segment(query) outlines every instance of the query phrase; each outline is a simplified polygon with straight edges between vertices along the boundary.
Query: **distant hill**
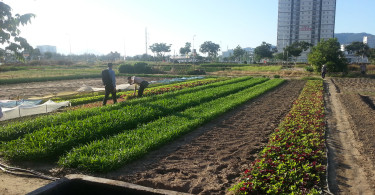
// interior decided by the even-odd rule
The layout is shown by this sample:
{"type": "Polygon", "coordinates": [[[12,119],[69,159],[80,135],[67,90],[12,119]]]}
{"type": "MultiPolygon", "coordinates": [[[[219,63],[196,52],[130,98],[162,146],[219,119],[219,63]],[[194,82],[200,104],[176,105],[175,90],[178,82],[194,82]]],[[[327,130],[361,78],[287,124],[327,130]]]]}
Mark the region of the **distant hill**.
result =
{"type": "Polygon", "coordinates": [[[363,42],[362,41],[364,36],[368,36],[368,44],[371,48],[375,48],[375,35],[370,34],[366,33],[335,33],[335,36],[338,40],[340,44],[349,44],[355,41],[363,42]]]}

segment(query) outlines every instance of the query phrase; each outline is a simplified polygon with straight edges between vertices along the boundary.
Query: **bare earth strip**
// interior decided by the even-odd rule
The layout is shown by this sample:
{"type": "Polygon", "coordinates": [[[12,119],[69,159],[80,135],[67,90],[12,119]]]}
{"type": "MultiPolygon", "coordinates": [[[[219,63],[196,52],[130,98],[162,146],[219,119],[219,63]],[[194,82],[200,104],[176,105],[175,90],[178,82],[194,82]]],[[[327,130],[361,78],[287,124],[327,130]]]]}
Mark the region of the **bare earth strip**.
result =
{"type": "Polygon", "coordinates": [[[231,186],[238,181],[240,175],[256,157],[256,155],[268,141],[268,137],[278,125],[289,111],[293,103],[299,95],[305,83],[304,81],[291,80],[274,90],[253,101],[251,101],[207,124],[201,127],[173,143],[158,150],[152,153],[145,158],[134,163],[130,164],[119,170],[100,176],[120,180],[143,185],[149,187],[165,189],[196,194],[226,194],[231,186]]]}
{"type": "Polygon", "coordinates": [[[329,164],[328,173],[329,187],[332,193],[337,194],[375,194],[374,163],[374,156],[375,146],[374,142],[375,125],[374,120],[375,112],[361,100],[359,93],[361,89],[367,92],[371,87],[371,81],[362,82],[357,79],[325,79],[326,92],[326,98],[328,125],[328,133],[327,140],[329,151],[329,164]]]}

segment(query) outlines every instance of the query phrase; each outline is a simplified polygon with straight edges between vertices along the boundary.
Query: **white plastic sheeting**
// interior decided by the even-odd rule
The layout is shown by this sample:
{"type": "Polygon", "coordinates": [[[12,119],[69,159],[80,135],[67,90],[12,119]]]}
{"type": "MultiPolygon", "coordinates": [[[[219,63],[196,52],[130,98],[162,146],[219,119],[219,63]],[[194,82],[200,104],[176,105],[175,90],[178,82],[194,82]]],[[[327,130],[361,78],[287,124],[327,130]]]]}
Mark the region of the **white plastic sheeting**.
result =
{"type": "MultiPolygon", "coordinates": [[[[97,88],[84,85],[76,91],[81,92],[92,92],[103,91],[106,89],[104,88],[97,88]]],[[[130,90],[134,90],[134,85],[126,84],[119,84],[121,85],[117,85],[116,88],[117,90],[126,91],[130,90]]]]}
{"type": "MultiPolygon", "coordinates": [[[[150,81],[150,83],[162,83],[166,84],[174,82],[180,82],[195,79],[201,79],[205,78],[201,76],[196,76],[194,77],[187,77],[177,78],[167,79],[156,81],[150,81]]],[[[103,91],[106,89],[104,88],[97,88],[85,85],[84,85],[76,91],[81,92],[92,92],[103,91]]],[[[121,84],[116,86],[117,91],[118,90],[125,91],[134,90],[134,85],[132,85],[125,83],[127,84],[121,84]]]]}
{"type": "Polygon", "coordinates": [[[41,103],[43,101],[41,100],[26,100],[23,99],[19,100],[0,100],[0,107],[5,108],[12,108],[20,105],[27,106],[37,105],[41,103]]]}
{"type": "Polygon", "coordinates": [[[40,105],[21,105],[11,108],[2,108],[3,117],[1,119],[0,117],[0,121],[16,118],[31,115],[46,113],[54,111],[62,107],[70,106],[70,102],[68,101],[56,103],[51,100],[48,100],[48,101],[40,105]]]}

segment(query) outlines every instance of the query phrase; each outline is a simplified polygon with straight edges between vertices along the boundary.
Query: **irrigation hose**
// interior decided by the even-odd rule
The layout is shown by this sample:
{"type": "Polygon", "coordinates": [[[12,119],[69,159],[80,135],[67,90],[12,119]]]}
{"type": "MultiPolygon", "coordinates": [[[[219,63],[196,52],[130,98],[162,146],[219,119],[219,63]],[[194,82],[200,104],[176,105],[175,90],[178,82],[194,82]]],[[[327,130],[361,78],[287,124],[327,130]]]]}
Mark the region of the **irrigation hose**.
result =
{"type": "Polygon", "coordinates": [[[45,175],[41,173],[35,171],[23,169],[21,168],[11,167],[4,164],[0,163],[0,169],[5,172],[11,174],[19,176],[30,176],[53,181],[58,180],[59,178],[48,176],[45,175]],[[26,173],[28,174],[25,174],[26,173]]]}

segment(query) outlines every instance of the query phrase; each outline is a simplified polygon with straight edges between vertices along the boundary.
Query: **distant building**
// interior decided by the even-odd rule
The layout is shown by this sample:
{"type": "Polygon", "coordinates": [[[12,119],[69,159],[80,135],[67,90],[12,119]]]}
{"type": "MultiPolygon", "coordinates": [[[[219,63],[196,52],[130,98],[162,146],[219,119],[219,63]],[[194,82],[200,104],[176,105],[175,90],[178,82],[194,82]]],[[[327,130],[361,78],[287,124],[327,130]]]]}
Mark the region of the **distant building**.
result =
{"type": "Polygon", "coordinates": [[[368,37],[366,36],[363,37],[363,42],[364,44],[368,44],[368,37]]]}
{"type": "MultiPolygon", "coordinates": [[[[322,40],[332,38],[334,37],[335,18],[336,6],[336,0],[279,0],[278,15],[277,45],[278,52],[282,52],[285,47],[295,42],[304,41],[315,45],[322,40]]],[[[298,61],[307,61],[306,51],[298,59],[298,61]]]]}
{"type": "Polygon", "coordinates": [[[37,47],[41,53],[42,54],[46,53],[47,52],[53,53],[57,53],[56,46],[46,45],[40,45],[42,46],[37,46],[37,47]]]}
{"type": "MultiPolygon", "coordinates": [[[[223,58],[233,56],[233,51],[235,50],[231,49],[226,50],[228,51],[224,51],[223,50],[222,55],[223,58]]],[[[243,50],[244,50],[249,54],[253,54],[254,52],[254,48],[248,47],[247,48],[243,48],[243,50]]]]}
{"type": "MultiPolygon", "coordinates": [[[[346,45],[342,44],[340,50],[343,51],[349,63],[368,63],[369,61],[369,60],[365,55],[364,57],[355,55],[355,53],[346,51],[346,45]]],[[[369,37],[365,36],[363,38],[363,42],[364,44],[368,44],[369,39],[367,38],[369,37]]]]}

